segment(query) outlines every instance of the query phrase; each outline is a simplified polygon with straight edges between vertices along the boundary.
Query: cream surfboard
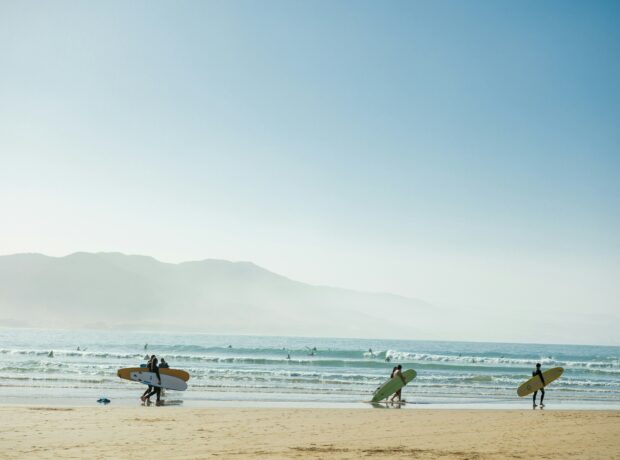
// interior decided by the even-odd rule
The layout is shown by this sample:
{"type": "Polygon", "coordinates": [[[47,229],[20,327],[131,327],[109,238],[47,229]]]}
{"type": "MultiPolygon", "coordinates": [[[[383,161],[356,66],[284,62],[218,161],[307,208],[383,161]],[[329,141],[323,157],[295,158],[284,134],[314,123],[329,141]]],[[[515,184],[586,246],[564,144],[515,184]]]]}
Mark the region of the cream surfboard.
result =
{"type": "Polygon", "coordinates": [[[539,390],[552,382],[556,380],[563,374],[564,370],[561,366],[544,371],[542,374],[545,382],[545,386],[538,375],[534,376],[528,380],[518,387],[517,394],[521,397],[526,396],[534,392],[539,390]]]}
{"type": "Polygon", "coordinates": [[[117,370],[117,374],[120,378],[166,389],[182,391],[188,388],[186,382],[189,378],[189,374],[185,371],[175,369],[163,368],[159,369],[161,379],[161,383],[154,372],[149,372],[146,368],[126,368],[117,370]]]}
{"type": "Polygon", "coordinates": [[[411,382],[416,376],[416,372],[412,369],[402,372],[406,382],[405,384],[399,377],[395,377],[390,379],[383,384],[375,391],[371,402],[375,403],[382,400],[387,398],[403,387],[407,383],[411,382]]]}
{"type": "Polygon", "coordinates": [[[187,389],[187,382],[184,381],[176,377],[160,373],[160,378],[159,380],[156,373],[147,371],[136,371],[130,373],[128,380],[139,382],[143,384],[170,390],[183,391],[187,389]]]}
{"type": "MultiPolygon", "coordinates": [[[[188,381],[190,377],[188,372],[179,369],[165,368],[159,368],[160,375],[164,374],[178,378],[184,381],[188,381]]],[[[133,380],[130,375],[133,372],[145,372],[149,370],[144,367],[134,367],[132,368],[122,368],[117,371],[117,375],[121,378],[128,380],[133,380]]]]}

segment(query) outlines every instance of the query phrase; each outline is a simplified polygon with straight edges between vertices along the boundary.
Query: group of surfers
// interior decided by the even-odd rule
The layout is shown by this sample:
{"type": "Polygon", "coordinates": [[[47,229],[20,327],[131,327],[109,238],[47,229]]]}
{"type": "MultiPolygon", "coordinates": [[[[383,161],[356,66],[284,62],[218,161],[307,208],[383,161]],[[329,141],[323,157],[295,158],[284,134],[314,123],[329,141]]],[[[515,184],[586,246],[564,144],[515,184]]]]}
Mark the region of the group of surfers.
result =
{"type": "MultiPolygon", "coordinates": [[[[163,357],[160,363],[156,355],[151,355],[149,359],[147,354],[148,362],[146,366],[147,370],[156,374],[158,380],[158,384],[161,385],[161,377],[159,371],[160,368],[169,368],[168,364],[163,357]]],[[[161,399],[162,387],[149,385],[147,389],[143,393],[140,398],[143,403],[151,404],[150,398],[154,395],[156,396],[156,405],[161,405],[161,399]]],[[[539,407],[536,403],[537,391],[541,391],[540,404],[541,409],[545,407],[543,402],[545,394],[544,386],[546,385],[541,368],[541,364],[537,362],[536,367],[532,373],[532,376],[539,376],[543,385],[543,387],[533,393],[533,408],[539,407]]],[[[389,379],[397,378],[401,378],[404,387],[407,383],[402,371],[402,365],[399,364],[393,368],[389,379]]],[[[401,393],[402,387],[393,394],[389,400],[391,403],[398,397],[398,403],[402,401],[401,393]]]]}

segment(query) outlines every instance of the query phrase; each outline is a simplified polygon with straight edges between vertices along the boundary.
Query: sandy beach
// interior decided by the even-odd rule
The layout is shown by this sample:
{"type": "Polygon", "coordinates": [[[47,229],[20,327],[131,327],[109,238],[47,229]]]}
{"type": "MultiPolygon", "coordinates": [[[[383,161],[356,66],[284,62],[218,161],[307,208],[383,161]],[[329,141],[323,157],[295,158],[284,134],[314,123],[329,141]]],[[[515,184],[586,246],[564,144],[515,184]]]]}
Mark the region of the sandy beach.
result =
{"type": "Polygon", "coordinates": [[[143,458],[146,448],[152,458],[330,458],[337,459],[367,457],[377,458],[464,459],[541,458],[550,459],[605,459],[620,458],[620,411],[444,410],[406,410],[280,409],[197,409],[142,407],[131,408],[99,407],[90,408],[5,406],[0,408],[0,458],[143,458]]]}

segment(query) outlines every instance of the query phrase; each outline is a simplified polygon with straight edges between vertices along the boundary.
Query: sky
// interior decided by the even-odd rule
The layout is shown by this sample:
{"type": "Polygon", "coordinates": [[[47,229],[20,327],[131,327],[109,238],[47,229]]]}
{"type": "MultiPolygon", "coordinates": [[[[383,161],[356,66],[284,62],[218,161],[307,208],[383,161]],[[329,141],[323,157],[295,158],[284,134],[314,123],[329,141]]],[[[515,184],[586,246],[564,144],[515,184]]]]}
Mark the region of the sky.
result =
{"type": "Polygon", "coordinates": [[[391,292],[493,318],[489,326],[508,337],[512,318],[551,317],[558,327],[583,327],[584,341],[617,340],[600,336],[600,326],[620,324],[620,2],[523,1],[519,2],[461,1],[230,1],[38,2],[1,0],[0,5],[0,255],[35,251],[59,257],[76,251],[113,251],[150,255],[167,262],[212,258],[247,260],[302,282],[371,291],[391,292]]]}

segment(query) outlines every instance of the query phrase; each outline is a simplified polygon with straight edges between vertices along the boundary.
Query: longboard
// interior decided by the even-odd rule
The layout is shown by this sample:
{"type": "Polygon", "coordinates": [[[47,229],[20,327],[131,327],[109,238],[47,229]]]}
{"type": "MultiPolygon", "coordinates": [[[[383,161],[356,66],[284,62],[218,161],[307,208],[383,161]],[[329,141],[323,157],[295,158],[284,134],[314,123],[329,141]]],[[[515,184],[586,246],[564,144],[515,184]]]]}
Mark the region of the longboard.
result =
{"type": "Polygon", "coordinates": [[[518,387],[517,392],[518,396],[522,397],[530,394],[534,392],[539,390],[545,386],[556,380],[563,374],[564,370],[561,366],[544,371],[542,374],[546,385],[543,385],[541,380],[538,375],[534,376],[528,380],[518,387]]]}
{"type": "MultiPolygon", "coordinates": [[[[377,402],[387,398],[403,387],[405,385],[399,376],[390,379],[380,386],[374,393],[372,400],[372,402],[377,402]]],[[[407,384],[416,377],[416,373],[412,368],[403,372],[402,373],[405,380],[407,384]]]]}
{"type": "MultiPolygon", "coordinates": [[[[166,368],[159,368],[160,375],[167,375],[175,377],[180,379],[184,381],[188,381],[190,377],[189,373],[183,370],[178,369],[166,368]]],[[[123,368],[118,370],[117,373],[118,377],[128,380],[133,380],[130,375],[133,372],[145,372],[148,370],[146,368],[138,367],[132,368],[123,368]]]]}
{"type": "Polygon", "coordinates": [[[156,373],[147,371],[130,372],[130,380],[142,383],[146,385],[172,390],[183,391],[187,389],[187,383],[184,381],[176,377],[160,373],[161,383],[158,379],[156,373]]]}

